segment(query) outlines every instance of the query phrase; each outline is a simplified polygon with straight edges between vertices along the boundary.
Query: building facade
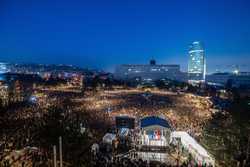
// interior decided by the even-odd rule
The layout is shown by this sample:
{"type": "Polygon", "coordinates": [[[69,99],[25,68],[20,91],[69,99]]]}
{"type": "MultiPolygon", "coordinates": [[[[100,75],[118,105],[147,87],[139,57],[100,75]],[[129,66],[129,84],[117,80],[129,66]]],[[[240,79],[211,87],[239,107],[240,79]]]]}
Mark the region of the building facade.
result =
{"type": "Polygon", "coordinates": [[[194,41],[190,46],[189,50],[188,69],[188,80],[191,82],[203,82],[205,81],[206,71],[206,63],[205,58],[204,51],[203,47],[201,43],[197,41],[194,41]]]}
{"type": "Polygon", "coordinates": [[[225,86],[229,79],[232,75],[231,73],[226,73],[227,72],[223,73],[216,73],[210,74],[206,76],[206,83],[210,85],[221,86],[225,86]]]}
{"type": "Polygon", "coordinates": [[[216,73],[208,75],[207,74],[206,81],[207,83],[211,85],[216,85],[223,86],[230,85],[231,87],[242,88],[250,88],[250,72],[240,72],[236,73],[216,73]]]}
{"type": "Polygon", "coordinates": [[[33,89],[33,82],[37,80],[37,76],[36,75],[18,74],[7,73],[5,74],[1,74],[0,77],[0,106],[7,106],[10,104],[21,102],[28,101],[31,96],[33,89]]]}
{"type": "Polygon", "coordinates": [[[140,65],[126,64],[117,66],[115,70],[114,77],[117,79],[125,80],[129,80],[137,78],[143,81],[153,81],[161,79],[166,78],[173,80],[178,80],[183,81],[187,78],[185,78],[183,73],[180,70],[180,66],[178,65],[160,65],[156,64],[155,60],[151,60],[149,64],[140,65]]]}

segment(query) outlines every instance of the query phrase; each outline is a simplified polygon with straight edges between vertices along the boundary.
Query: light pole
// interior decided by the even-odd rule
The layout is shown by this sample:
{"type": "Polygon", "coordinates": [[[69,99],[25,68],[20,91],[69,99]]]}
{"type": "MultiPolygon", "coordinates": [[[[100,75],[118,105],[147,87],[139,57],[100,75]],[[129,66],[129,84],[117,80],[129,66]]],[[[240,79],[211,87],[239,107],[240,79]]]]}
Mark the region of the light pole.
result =
{"type": "Polygon", "coordinates": [[[57,157],[56,152],[56,146],[54,144],[53,149],[53,154],[54,156],[53,157],[54,161],[53,159],[54,163],[54,167],[57,167],[57,159],[56,155],[57,157]]]}
{"type": "Polygon", "coordinates": [[[60,167],[63,167],[63,163],[61,162],[63,162],[62,157],[62,138],[60,135],[59,140],[59,153],[60,163],[60,167]]]}

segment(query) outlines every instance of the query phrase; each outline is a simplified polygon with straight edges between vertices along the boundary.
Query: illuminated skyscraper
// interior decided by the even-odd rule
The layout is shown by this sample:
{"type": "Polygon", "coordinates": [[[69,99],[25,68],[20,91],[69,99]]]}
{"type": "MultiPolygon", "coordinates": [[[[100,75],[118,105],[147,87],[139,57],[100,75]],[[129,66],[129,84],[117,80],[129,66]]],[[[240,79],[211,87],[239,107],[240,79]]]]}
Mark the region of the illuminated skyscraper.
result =
{"type": "Polygon", "coordinates": [[[201,43],[196,41],[190,45],[189,52],[188,70],[188,78],[190,82],[201,82],[205,81],[206,69],[206,65],[204,53],[204,50],[201,43]]]}

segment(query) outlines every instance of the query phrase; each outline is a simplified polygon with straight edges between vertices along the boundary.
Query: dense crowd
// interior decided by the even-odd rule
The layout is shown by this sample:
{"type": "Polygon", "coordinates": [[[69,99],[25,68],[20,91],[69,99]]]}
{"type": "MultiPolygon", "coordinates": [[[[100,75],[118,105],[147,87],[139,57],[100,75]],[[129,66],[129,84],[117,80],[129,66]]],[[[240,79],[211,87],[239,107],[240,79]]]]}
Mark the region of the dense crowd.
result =
{"type": "Polygon", "coordinates": [[[112,156],[104,156],[100,154],[95,157],[92,157],[92,166],[97,167],[101,167],[99,166],[106,167],[211,167],[210,165],[204,164],[200,164],[200,165],[192,161],[188,160],[181,163],[177,161],[173,164],[157,162],[158,161],[148,161],[136,158],[137,159],[127,157],[123,158],[115,158],[117,157],[112,158],[112,156]]]}
{"type": "MultiPolygon", "coordinates": [[[[64,147],[64,152],[69,151],[65,149],[68,149],[78,142],[77,139],[82,138],[80,133],[82,129],[85,129],[86,124],[85,117],[82,112],[77,112],[72,106],[70,99],[74,97],[78,97],[80,95],[68,94],[62,94],[55,93],[57,95],[49,94],[45,97],[52,103],[48,106],[44,106],[39,103],[22,104],[9,107],[5,111],[1,112],[0,123],[0,166],[13,166],[22,164],[24,166],[32,165],[35,166],[47,166],[51,164],[52,150],[52,145],[57,144],[59,135],[62,135],[66,144],[68,141],[69,147],[64,147]],[[28,151],[26,150],[29,148],[33,148],[28,151]]],[[[80,155],[82,150],[78,150],[80,155]]],[[[70,155],[66,158],[71,159],[70,155]]]]}
{"type": "MultiPolygon", "coordinates": [[[[77,138],[78,134],[72,132],[75,128],[78,133],[81,125],[85,128],[92,129],[88,131],[88,138],[94,142],[99,141],[107,130],[114,124],[114,117],[118,115],[128,115],[139,119],[151,115],[157,115],[166,118],[174,129],[187,131],[193,136],[198,137],[206,121],[210,117],[210,113],[209,109],[210,105],[209,100],[200,97],[184,94],[180,94],[169,92],[161,92],[159,91],[147,92],[139,90],[121,90],[117,91],[103,91],[82,95],[78,93],[70,92],[42,92],[47,95],[42,98],[42,103],[38,101],[37,104],[22,105],[13,107],[1,113],[0,122],[1,131],[0,135],[0,161],[3,166],[13,165],[16,161],[24,165],[31,164],[35,166],[48,166],[52,156],[52,144],[56,143],[59,135],[69,135],[63,137],[67,139],[77,138]],[[25,159],[16,159],[10,156],[15,151],[19,151],[29,147],[34,147],[38,149],[32,150],[24,155],[25,159]],[[61,110],[58,115],[51,113],[50,108],[53,108],[53,105],[58,106],[61,110]],[[56,127],[53,132],[52,127],[56,127]],[[59,129],[63,129],[62,133],[59,129]]],[[[140,161],[122,162],[115,160],[113,166],[124,164],[130,165],[135,164],[135,166],[143,166],[144,162],[140,161]]],[[[67,157],[64,159],[72,159],[73,154],[67,157]]],[[[84,150],[78,150],[80,156],[84,150]]],[[[76,156],[75,158],[82,158],[76,156]]],[[[67,148],[64,149],[65,153],[67,148]]]]}
{"type": "MultiPolygon", "coordinates": [[[[9,155],[15,154],[15,151],[19,151],[24,152],[24,156],[28,157],[23,149],[29,146],[40,146],[39,140],[37,140],[37,130],[43,123],[43,117],[44,113],[40,108],[33,106],[27,106],[25,107],[18,107],[14,109],[12,108],[7,111],[1,115],[0,120],[1,131],[0,150],[1,154],[0,159],[4,166],[15,164],[15,161],[21,161],[18,159],[9,155]],[[8,157],[10,158],[5,158],[8,157]]],[[[37,154],[41,155],[39,156],[41,160],[47,157],[46,153],[47,151],[43,149],[38,150],[40,151],[36,151],[30,155],[28,160],[37,159],[37,154]]],[[[21,163],[28,163],[26,160],[21,163]]]]}
{"type": "Polygon", "coordinates": [[[202,97],[184,93],[180,95],[180,94],[169,92],[161,92],[157,91],[147,92],[136,90],[120,90],[118,91],[105,91],[86,99],[85,103],[88,109],[99,115],[108,115],[111,121],[115,116],[126,115],[133,117],[138,121],[142,118],[147,116],[156,115],[168,120],[173,129],[184,131],[186,131],[192,136],[199,140],[201,136],[204,126],[206,126],[206,122],[211,118],[211,113],[210,109],[212,104],[209,99],[202,97]]]}
{"type": "Polygon", "coordinates": [[[88,109],[94,111],[102,116],[108,113],[112,118],[118,115],[126,115],[134,117],[139,119],[148,116],[152,115],[156,115],[166,118],[172,126],[173,129],[186,131],[192,136],[198,139],[201,135],[201,133],[208,120],[211,119],[212,114],[210,109],[211,109],[212,104],[210,100],[205,98],[189,94],[180,94],[168,92],[163,93],[158,91],[148,92],[133,90],[129,91],[126,90],[122,91],[106,91],[92,97],[86,100],[86,105],[88,109]]]}

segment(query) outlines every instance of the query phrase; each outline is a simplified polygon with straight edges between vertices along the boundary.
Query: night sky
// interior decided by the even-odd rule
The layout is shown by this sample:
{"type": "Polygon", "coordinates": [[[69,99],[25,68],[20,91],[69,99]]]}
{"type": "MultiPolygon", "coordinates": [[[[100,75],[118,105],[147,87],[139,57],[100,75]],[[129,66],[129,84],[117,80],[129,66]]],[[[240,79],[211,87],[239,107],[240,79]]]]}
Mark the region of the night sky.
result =
{"type": "Polygon", "coordinates": [[[139,64],[144,63],[148,63],[149,59],[155,58],[158,64],[180,64],[183,70],[187,70],[188,48],[189,44],[194,41],[202,41],[204,45],[207,62],[208,71],[223,70],[230,69],[233,64],[238,64],[242,70],[250,70],[250,0],[244,0],[156,0],[143,0],[139,1],[133,0],[129,1],[123,0],[91,0],[87,1],[61,0],[56,1],[48,0],[0,0],[0,61],[11,62],[47,63],[52,64],[73,64],[81,67],[100,68],[107,70],[112,70],[116,64],[134,63],[139,64]]]}

